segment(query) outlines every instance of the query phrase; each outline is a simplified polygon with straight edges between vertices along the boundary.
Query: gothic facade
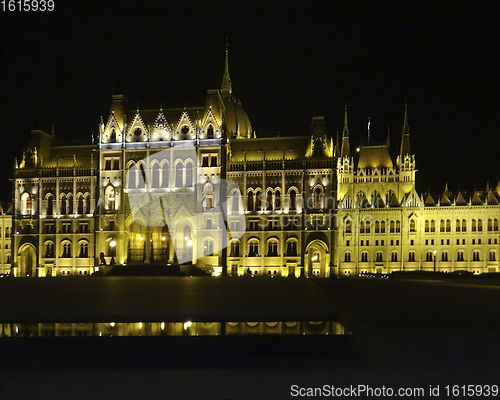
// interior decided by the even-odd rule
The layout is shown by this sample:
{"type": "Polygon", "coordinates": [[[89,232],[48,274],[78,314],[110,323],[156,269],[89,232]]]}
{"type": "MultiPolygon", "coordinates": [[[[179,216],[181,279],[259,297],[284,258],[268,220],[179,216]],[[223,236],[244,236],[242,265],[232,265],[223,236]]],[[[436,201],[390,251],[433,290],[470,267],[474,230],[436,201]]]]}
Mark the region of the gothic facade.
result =
{"type": "Polygon", "coordinates": [[[393,159],[388,145],[362,146],[351,152],[346,108],[341,144],[328,135],[322,115],[313,117],[309,134],[289,137],[257,138],[242,104],[233,96],[227,54],[221,89],[208,90],[204,106],[185,108],[132,109],[123,94],[113,95],[109,117],[101,121],[97,143],[85,146],[54,146],[54,134],[34,130],[22,161],[15,164],[12,269],[14,276],[54,276],[89,275],[123,265],[156,263],[166,265],[191,263],[211,274],[329,277],[335,275],[416,270],[492,272],[498,269],[500,198],[497,188],[478,191],[468,198],[463,193],[453,194],[447,190],[440,196],[418,195],[415,189],[416,162],[410,148],[410,136],[406,109],[399,153],[393,159]]]}

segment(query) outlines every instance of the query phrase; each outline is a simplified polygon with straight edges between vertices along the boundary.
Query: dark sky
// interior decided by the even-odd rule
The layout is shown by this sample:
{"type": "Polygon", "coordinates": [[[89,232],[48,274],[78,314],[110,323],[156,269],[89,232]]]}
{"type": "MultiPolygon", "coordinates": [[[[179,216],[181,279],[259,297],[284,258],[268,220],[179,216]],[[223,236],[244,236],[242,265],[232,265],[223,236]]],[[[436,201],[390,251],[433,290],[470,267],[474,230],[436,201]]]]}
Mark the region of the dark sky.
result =
{"type": "Polygon", "coordinates": [[[331,135],[342,125],[344,102],[348,103],[352,145],[366,141],[367,119],[371,117],[372,141],[384,141],[390,125],[393,147],[399,146],[405,98],[408,100],[412,147],[417,161],[417,190],[441,191],[447,181],[451,190],[484,188],[488,179],[494,185],[500,176],[498,153],[499,98],[500,94],[496,16],[492,3],[480,2],[384,2],[327,1],[323,2],[206,2],[188,3],[129,1],[55,1],[55,12],[0,12],[0,118],[3,141],[1,156],[0,199],[5,203],[11,198],[10,181],[14,156],[20,158],[33,122],[49,128],[54,123],[57,139],[62,142],[89,143],[102,115],[108,117],[112,87],[123,87],[131,104],[177,106],[204,103],[206,89],[220,82],[223,66],[225,39],[229,38],[230,68],[234,94],[241,99],[258,136],[308,130],[313,111],[323,110],[331,135]]]}

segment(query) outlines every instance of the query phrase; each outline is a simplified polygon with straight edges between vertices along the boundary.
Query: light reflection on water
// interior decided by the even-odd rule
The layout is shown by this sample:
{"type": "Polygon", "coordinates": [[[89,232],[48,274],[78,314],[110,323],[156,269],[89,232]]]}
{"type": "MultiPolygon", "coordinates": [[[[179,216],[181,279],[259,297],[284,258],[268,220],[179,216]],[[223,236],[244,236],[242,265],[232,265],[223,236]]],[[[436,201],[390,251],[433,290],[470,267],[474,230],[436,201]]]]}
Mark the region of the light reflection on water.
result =
{"type": "Polygon", "coordinates": [[[6,323],[0,324],[0,337],[55,337],[116,336],[123,337],[146,336],[209,336],[266,335],[340,335],[351,334],[338,321],[297,321],[275,322],[197,322],[185,321],[183,322],[132,322],[122,323],[118,322],[100,323],[6,323]]]}

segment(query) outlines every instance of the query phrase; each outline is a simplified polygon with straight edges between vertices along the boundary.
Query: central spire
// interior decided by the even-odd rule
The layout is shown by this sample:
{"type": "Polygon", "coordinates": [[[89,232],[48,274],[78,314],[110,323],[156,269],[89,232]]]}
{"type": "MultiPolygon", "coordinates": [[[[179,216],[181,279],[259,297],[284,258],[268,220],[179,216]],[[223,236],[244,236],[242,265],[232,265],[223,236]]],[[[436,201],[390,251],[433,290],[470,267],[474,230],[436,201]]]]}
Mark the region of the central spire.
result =
{"type": "Polygon", "coordinates": [[[345,103],[344,127],[343,129],[342,142],[341,157],[350,157],[350,153],[349,132],[348,126],[347,111],[347,103],[345,103]]]}
{"type": "Polygon", "coordinates": [[[411,154],[410,145],[410,138],[408,120],[408,112],[407,103],[405,100],[404,124],[403,122],[402,138],[401,142],[400,155],[402,156],[411,154]]]}
{"type": "Polygon", "coordinates": [[[226,38],[226,44],[225,63],[224,72],[222,80],[221,89],[222,94],[225,96],[230,95],[232,92],[232,86],[229,73],[228,56],[228,42],[226,38]]]}

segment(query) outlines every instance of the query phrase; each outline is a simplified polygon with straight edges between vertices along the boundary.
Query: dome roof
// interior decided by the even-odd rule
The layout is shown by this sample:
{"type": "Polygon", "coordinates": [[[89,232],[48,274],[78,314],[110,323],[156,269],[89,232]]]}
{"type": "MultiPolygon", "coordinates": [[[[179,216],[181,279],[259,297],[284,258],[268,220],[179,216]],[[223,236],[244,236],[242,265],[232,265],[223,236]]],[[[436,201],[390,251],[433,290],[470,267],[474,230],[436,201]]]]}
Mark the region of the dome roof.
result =
{"type": "Polygon", "coordinates": [[[225,104],[226,108],[226,123],[228,136],[232,137],[243,138],[253,138],[253,132],[251,124],[247,114],[242,107],[231,99],[227,99],[225,104]]]}

